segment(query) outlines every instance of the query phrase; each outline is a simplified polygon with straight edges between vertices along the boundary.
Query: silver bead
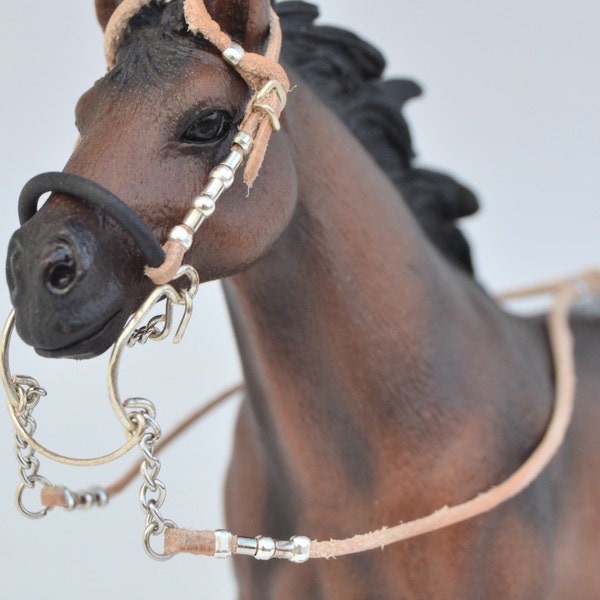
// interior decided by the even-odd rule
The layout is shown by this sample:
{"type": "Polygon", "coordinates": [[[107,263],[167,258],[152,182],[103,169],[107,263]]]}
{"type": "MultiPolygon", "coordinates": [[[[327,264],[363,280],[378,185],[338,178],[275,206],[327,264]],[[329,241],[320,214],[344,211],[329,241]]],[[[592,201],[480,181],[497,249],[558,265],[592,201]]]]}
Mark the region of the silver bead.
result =
{"type": "Polygon", "coordinates": [[[272,559],[275,555],[276,547],[275,540],[269,537],[259,536],[256,539],[258,543],[258,548],[255,557],[258,560],[268,560],[272,559]]]}
{"type": "Polygon", "coordinates": [[[215,530],[215,549],[214,556],[217,558],[229,558],[232,554],[232,548],[233,536],[231,532],[224,530],[215,530]]]}
{"type": "Polygon", "coordinates": [[[185,228],[179,225],[174,227],[169,234],[169,238],[180,243],[184,247],[186,251],[190,249],[193,241],[193,237],[191,233],[185,228]]]}
{"type": "Polygon", "coordinates": [[[245,52],[243,48],[237,43],[233,42],[229,47],[225,49],[222,53],[224,60],[234,67],[238,65],[244,56],[245,52]]]}
{"type": "Polygon", "coordinates": [[[70,511],[73,511],[77,507],[79,503],[79,499],[78,495],[73,493],[70,489],[64,488],[63,492],[66,502],[65,508],[70,511]]]}
{"type": "Polygon", "coordinates": [[[236,150],[232,150],[228,156],[221,164],[227,166],[235,173],[240,166],[243,162],[244,157],[242,153],[241,153],[236,150]]]}
{"type": "Polygon", "coordinates": [[[251,150],[253,145],[253,139],[251,135],[243,131],[239,131],[234,137],[233,144],[237,144],[242,150],[245,156],[247,156],[251,150]]]}
{"type": "Polygon", "coordinates": [[[80,503],[79,501],[79,507],[83,509],[87,509],[91,508],[94,504],[95,499],[93,494],[88,491],[79,494],[80,503]]]}
{"type": "Polygon", "coordinates": [[[292,558],[290,558],[291,562],[298,563],[302,563],[307,561],[310,557],[310,553],[311,541],[309,537],[303,536],[295,536],[290,539],[294,544],[294,554],[292,558]]]}
{"type": "Polygon", "coordinates": [[[189,211],[181,224],[185,225],[195,232],[197,232],[200,227],[205,220],[206,216],[203,212],[198,209],[194,208],[189,211]]]}
{"type": "Polygon", "coordinates": [[[94,496],[95,504],[100,507],[106,506],[109,501],[109,496],[107,492],[102,488],[96,488],[93,492],[94,496]]]}
{"type": "Polygon", "coordinates": [[[204,218],[210,217],[214,213],[215,209],[215,203],[213,199],[205,195],[201,195],[194,199],[194,206],[195,210],[200,212],[204,218]]]}
{"type": "Polygon", "coordinates": [[[212,178],[217,179],[223,183],[225,189],[229,189],[232,185],[234,181],[234,172],[228,165],[224,164],[220,164],[211,171],[209,177],[212,178]]]}

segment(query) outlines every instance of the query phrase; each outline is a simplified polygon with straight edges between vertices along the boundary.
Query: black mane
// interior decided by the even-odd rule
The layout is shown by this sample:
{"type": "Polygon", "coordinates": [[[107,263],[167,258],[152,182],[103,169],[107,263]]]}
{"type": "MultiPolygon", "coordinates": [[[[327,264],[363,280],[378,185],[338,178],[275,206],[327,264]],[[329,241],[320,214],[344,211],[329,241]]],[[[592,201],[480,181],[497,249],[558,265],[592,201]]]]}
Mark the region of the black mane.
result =
{"type": "MultiPolygon", "coordinates": [[[[314,25],[319,13],[315,5],[295,0],[275,4],[283,28],[282,62],[293,69],[341,119],[361,142],[399,190],[432,243],[452,262],[469,272],[473,271],[469,246],[456,224],[457,219],[476,212],[479,204],[472,192],[449,176],[413,166],[414,156],[409,128],[402,114],[403,104],[422,93],[417,83],[405,79],[382,80],[385,62],[382,55],[368,43],[348,31],[333,27],[314,25]]],[[[190,34],[184,19],[181,2],[149,3],[130,21],[118,56],[117,65],[108,76],[120,87],[133,80],[140,84],[155,83],[178,71],[197,48],[217,52],[206,41],[190,34]]]]}
{"type": "Polygon", "coordinates": [[[298,72],[302,78],[341,119],[361,142],[399,190],[429,238],[448,259],[470,272],[473,271],[469,246],[456,224],[456,219],[473,214],[478,208],[478,201],[472,192],[449,176],[413,166],[414,153],[408,125],[402,114],[403,104],[421,93],[420,87],[412,81],[403,79],[383,80],[382,75],[385,68],[385,59],[375,48],[352,33],[335,27],[314,25],[319,13],[317,6],[300,1],[289,1],[274,5],[281,19],[284,36],[282,60],[298,72]]]}

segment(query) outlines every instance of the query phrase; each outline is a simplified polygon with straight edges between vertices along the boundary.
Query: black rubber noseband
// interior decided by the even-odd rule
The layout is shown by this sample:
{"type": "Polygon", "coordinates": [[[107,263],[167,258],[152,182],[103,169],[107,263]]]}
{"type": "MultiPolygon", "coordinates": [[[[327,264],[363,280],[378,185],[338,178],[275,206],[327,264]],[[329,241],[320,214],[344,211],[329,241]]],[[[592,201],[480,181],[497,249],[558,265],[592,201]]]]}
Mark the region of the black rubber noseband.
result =
{"type": "Polygon", "coordinates": [[[142,253],[147,265],[151,267],[158,267],[164,262],[165,254],[153,233],[133,210],[116,196],[98,184],[86,178],[74,174],[58,172],[50,172],[35,176],[25,185],[20,195],[18,205],[18,212],[19,220],[22,225],[32,218],[38,211],[38,201],[43,194],[50,192],[67,194],[92,205],[103,211],[119,224],[132,238],[142,253]]]}

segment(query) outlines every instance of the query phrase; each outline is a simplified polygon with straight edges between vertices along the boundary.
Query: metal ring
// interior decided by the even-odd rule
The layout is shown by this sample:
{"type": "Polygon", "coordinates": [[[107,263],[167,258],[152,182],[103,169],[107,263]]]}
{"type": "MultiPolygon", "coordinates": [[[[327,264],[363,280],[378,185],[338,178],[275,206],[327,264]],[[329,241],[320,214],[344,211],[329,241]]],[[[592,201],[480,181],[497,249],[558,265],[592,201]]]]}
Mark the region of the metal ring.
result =
{"type": "Polygon", "coordinates": [[[36,483],[40,483],[45,487],[52,485],[47,479],[39,475],[35,475],[30,478],[33,483],[33,487],[26,486],[26,483],[21,483],[17,488],[15,499],[19,511],[25,516],[32,519],[39,519],[47,515],[47,513],[54,507],[45,507],[41,510],[36,512],[28,510],[23,503],[23,493],[26,488],[30,489],[34,489],[36,483]]]}
{"type": "MultiPolygon", "coordinates": [[[[147,554],[152,558],[159,561],[166,561],[171,559],[176,554],[171,554],[159,553],[154,550],[151,545],[150,538],[155,535],[160,535],[155,533],[159,528],[157,523],[152,522],[144,529],[143,539],[144,547],[147,554]]],[[[171,520],[165,520],[163,525],[167,528],[177,528],[177,525],[171,520]]]]}
{"type": "MultiPolygon", "coordinates": [[[[152,292],[139,310],[133,315],[116,342],[109,363],[108,378],[110,403],[122,426],[125,430],[128,439],[121,447],[109,454],[97,457],[80,459],[62,455],[50,450],[39,443],[27,432],[19,421],[17,410],[22,404],[14,385],[10,369],[9,360],[10,340],[14,329],[15,319],[15,309],[10,312],[0,335],[0,376],[7,394],[7,405],[9,414],[16,432],[32,447],[40,453],[54,461],[73,466],[95,466],[110,462],[124,455],[139,443],[146,427],[146,419],[143,412],[127,412],[120,399],[117,388],[118,371],[121,354],[136,327],[146,314],[156,303],[165,298],[174,304],[184,304],[185,314],[175,336],[177,341],[181,338],[191,315],[192,299],[198,290],[199,280],[197,272],[191,266],[184,266],[179,269],[175,279],[187,276],[189,283],[188,289],[182,294],[169,284],[158,287],[152,292]]],[[[167,336],[169,332],[165,323],[165,330],[154,339],[160,340],[167,336]]]]}
{"type": "Polygon", "coordinates": [[[132,423],[132,414],[127,414],[121,406],[118,411],[124,414],[128,424],[124,427],[127,432],[128,440],[117,450],[109,454],[98,457],[81,459],[65,456],[52,451],[41,444],[27,432],[19,420],[17,409],[21,404],[13,382],[9,362],[10,340],[14,329],[15,313],[14,308],[9,314],[1,334],[0,343],[1,364],[0,375],[7,394],[7,406],[10,417],[16,432],[20,435],[23,440],[41,454],[59,463],[75,466],[93,466],[108,463],[122,456],[137,445],[143,434],[145,427],[145,420],[142,414],[135,413],[136,417],[135,423],[132,423]]]}
{"type": "MultiPolygon", "coordinates": [[[[167,312],[172,304],[185,305],[185,313],[175,335],[175,343],[181,339],[191,316],[192,304],[191,300],[197,292],[199,284],[199,276],[193,267],[184,264],[178,271],[174,280],[185,276],[189,281],[189,287],[183,294],[179,292],[170,284],[166,284],[156,287],[128,322],[114,345],[109,361],[108,372],[108,386],[109,398],[114,411],[125,429],[130,430],[134,424],[131,418],[131,414],[126,412],[118,390],[118,380],[119,368],[123,350],[128,346],[128,342],[133,334],[147,314],[156,304],[163,300],[167,301],[167,312]]],[[[170,329],[170,323],[165,323],[165,327],[159,336],[153,339],[158,342],[168,336],[170,329]]]]}

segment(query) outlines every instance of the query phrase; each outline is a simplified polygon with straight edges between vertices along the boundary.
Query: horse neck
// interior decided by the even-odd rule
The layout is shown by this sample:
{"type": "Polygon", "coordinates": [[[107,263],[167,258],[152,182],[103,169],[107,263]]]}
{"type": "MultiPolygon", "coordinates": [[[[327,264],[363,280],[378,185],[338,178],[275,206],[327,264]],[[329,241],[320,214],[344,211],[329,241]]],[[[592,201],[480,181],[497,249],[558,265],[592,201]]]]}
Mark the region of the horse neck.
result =
{"type": "MultiPolygon", "coordinates": [[[[386,436],[402,442],[403,452],[418,454],[424,439],[444,444],[448,423],[460,423],[466,414],[491,410],[495,389],[507,374],[493,365],[514,366],[513,352],[516,346],[528,347],[529,340],[514,336],[510,322],[470,278],[449,265],[428,242],[395,189],[345,127],[314,99],[297,90],[292,96],[286,119],[298,169],[298,206],[293,220],[274,248],[252,267],[224,283],[246,378],[249,404],[265,444],[272,444],[279,455],[293,454],[296,468],[305,459],[306,473],[313,472],[317,462],[330,459],[335,464],[347,464],[354,476],[365,477],[370,468],[363,457],[373,455],[373,436],[385,446],[386,436]]],[[[511,376],[522,383],[517,367],[511,376]]],[[[497,402],[507,401],[504,393],[497,402]]]]}

